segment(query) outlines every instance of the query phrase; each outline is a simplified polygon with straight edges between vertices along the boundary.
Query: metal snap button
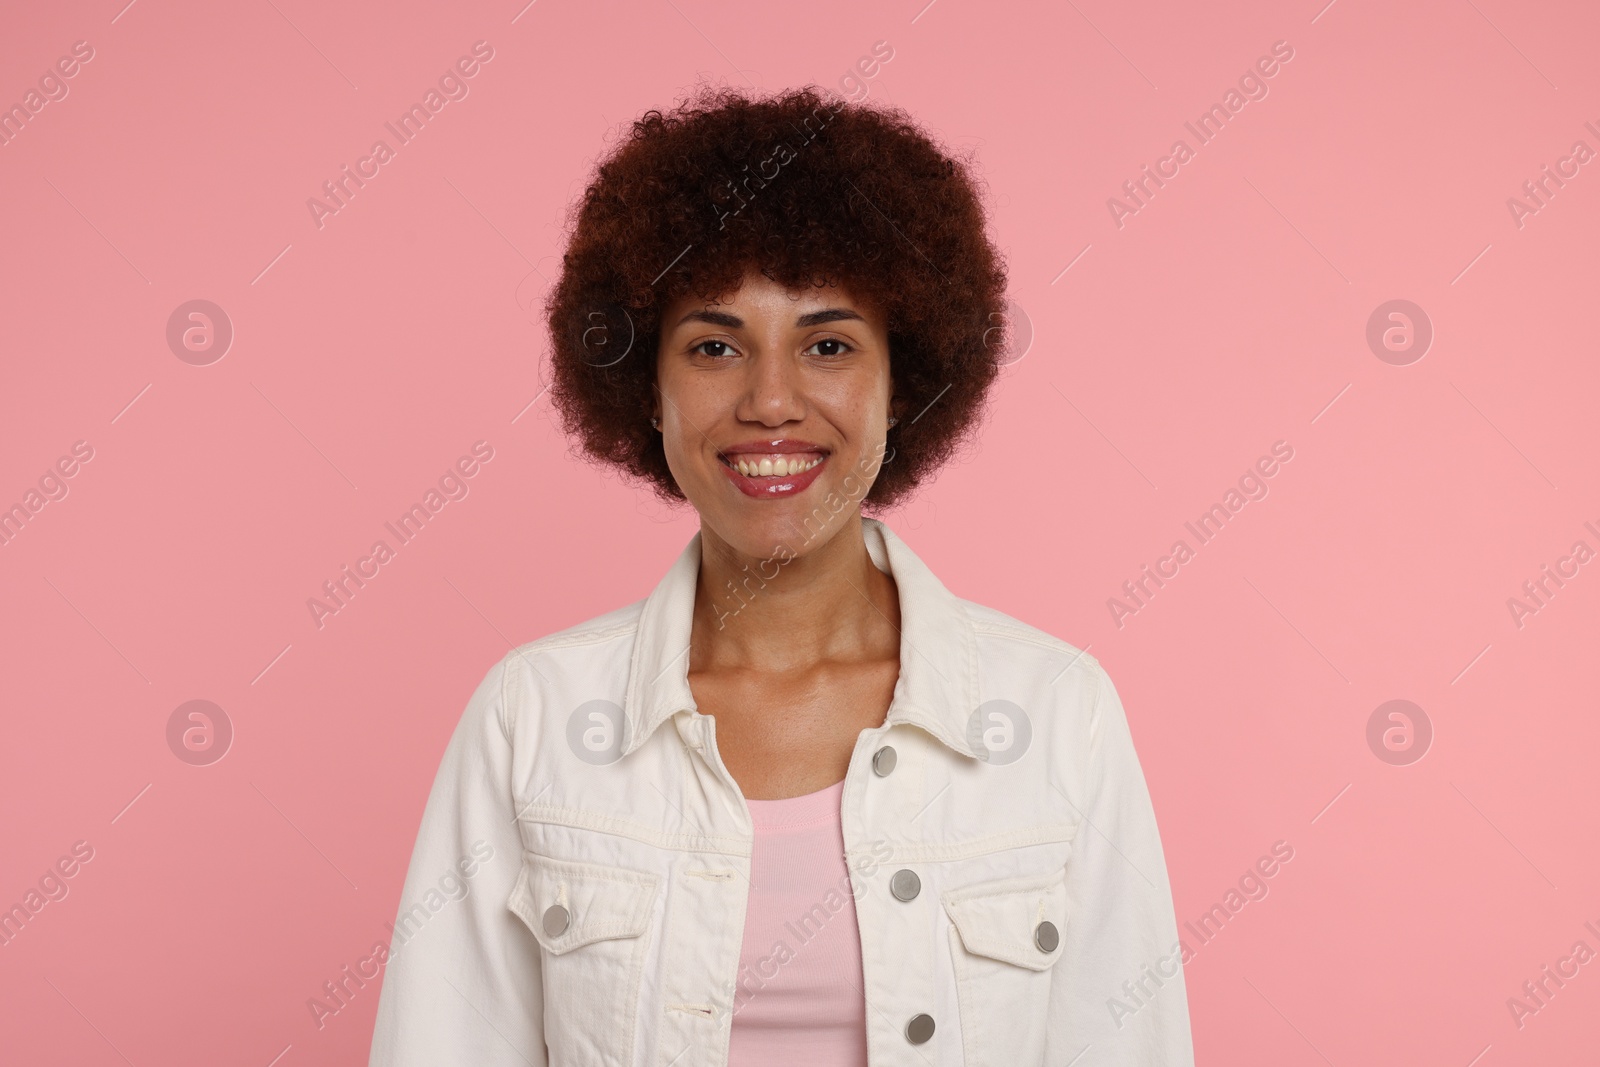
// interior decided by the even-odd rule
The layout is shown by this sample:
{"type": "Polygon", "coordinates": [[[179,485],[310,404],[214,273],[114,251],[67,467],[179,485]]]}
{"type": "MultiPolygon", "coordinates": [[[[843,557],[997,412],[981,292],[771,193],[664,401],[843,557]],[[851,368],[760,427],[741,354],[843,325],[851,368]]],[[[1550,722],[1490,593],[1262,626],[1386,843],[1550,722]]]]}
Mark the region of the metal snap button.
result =
{"type": "Polygon", "coordinates": [[[935,1022],[931,1015],[920,1013],[910,1018],[905,1031],[907,1039],[911,1044],[921,1044],[927,1042],[933,1035],[935,1028],[935,1022]]]}
{"type": "Polygon", "coordinates": [[[1039,950],[1046,953],[1054,951],[1059,946],[1059,934],[1056,926],[1048,921],[1042,921],[1037,926],[1034,932],[1034,941],[1039,950]]]}
{"type": "Polygon", "coordinates": [[[897,755],[894,747],[886,745],[879,749],[872,758],[873,771],[880,777],[888,776],[895,768],[897,760],[897,755]]]}
{"type": "Polygon", "coordinates": [[[568,910],[560,904],[550,906],[543,914],[542,923],[544,930],[548,936],[555,937],[560,935],[568,928],[570,917],[568,910]]]}
{"type": "Polygon", "coordinates": [[[909,901],[915,898],[920,892],[920,878],[915,872],[909,869],[901,869],[892,876],[890,882],[890,889],[893,896],[902,901],[909,901]]]}

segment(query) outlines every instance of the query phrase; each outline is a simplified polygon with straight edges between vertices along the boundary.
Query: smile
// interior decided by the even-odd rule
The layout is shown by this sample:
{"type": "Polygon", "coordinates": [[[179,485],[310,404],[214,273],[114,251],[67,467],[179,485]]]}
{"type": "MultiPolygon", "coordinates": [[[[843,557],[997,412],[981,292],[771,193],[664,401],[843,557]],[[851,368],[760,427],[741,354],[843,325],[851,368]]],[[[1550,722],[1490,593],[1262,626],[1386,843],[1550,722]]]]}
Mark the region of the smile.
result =
{"type": "Polygon", "coordinates": [[[759,498],[785,497],[799,493],[809,486],[820,473],[828,457],[827,453],[772,453],[768,454],[742,453],[732,457],[719,454],[720,465],[734,485],[747,496],[759,498]]]}
{"type": "Polygon", "coordinates": [[[749,476],[775,476],[782,477],[803,472],[822,462],[823,457],[819,455],[791,454],[778,454],[762,456],[742,454],[733,459],[723,457],[724,461],[742,474],[749,476]]]}

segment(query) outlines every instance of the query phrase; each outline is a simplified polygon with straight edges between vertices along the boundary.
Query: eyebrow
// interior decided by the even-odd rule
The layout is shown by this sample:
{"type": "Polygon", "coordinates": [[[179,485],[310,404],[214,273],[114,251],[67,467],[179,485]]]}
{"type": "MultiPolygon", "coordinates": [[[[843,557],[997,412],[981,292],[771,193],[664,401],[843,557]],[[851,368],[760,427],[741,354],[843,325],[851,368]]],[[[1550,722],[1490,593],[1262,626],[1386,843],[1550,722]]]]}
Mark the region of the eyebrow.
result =
{"type": "MultiPolygon", "coordinates": [[[[829,322],[849,320],[865,321],[864,317],[856,311],[846,308],[829,308],[799,316],[794,325],[801,328],[819,325],[829,322]]],[[[694,310],[684,316],[676,325],[682,325],[693,320],[734,329],[742,328],[745,324],[744,320],[732,314],[708,310],[694,310]]]]}

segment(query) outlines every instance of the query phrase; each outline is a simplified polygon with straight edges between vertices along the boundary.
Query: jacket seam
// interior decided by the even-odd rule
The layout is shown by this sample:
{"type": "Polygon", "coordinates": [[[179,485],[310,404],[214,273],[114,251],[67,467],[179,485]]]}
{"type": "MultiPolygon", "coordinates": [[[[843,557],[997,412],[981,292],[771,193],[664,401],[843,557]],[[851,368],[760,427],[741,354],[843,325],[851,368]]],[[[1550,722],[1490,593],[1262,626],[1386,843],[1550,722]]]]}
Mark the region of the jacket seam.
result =
{"type": "Polygon", "coordinates": [[[1066,843],[1074,840],[1080,827],[1078,821],[1021,828],[983,838],[952,844],[891,845],[894,862],[953,862],[972,859],[1015,848],[1041,844],[1066,843]]]}
{"type": "Polygon", "coordinates": [[[618,623],[603,629],[588,629],[580,627],[575,630],[548,635],[520,645],[513,649],[513,654],[528,652],[539,652],[549,649],[565,648],[603,642],[636,633],[640,624],[638,619],[628,622],[618,623]]]}
{"type": "Polygon", "coordinates": [[[547,805],[531,805],[518,813],[518,822],[557,825],[612,834],[680,852],[707,853],[748,857],[751,853],[751,840],[696,834],[678,834],[666,833],[612,816],[547,805]]]}
{"type": "Polygon", "coordinates": [[[1044,875],[999,878],[974,883],[946,891],[940,897],[948,905],[958,905],[973,899],[982,899],[1007,896],[1028,895],[1051,889],[1065,881],[1066,872],[1064,867],[1044,875]]]}
{"type": "Polygon", "coordinates": [[[1107,672],[1102,668],[1097,671],[1095,699],[1089,716],[1090,736],[1086,740],[1086,747],[1090,764],[1088,775],[1089,780],[1083,800],[1086,807],[1092,807],[1102,787],[1105,756],[1104,746],[1108,725],[1101,717],[1106,685],[1109,680],[1107,672]]]}
{"type": "Polygon", "coordinates": [[[1004,623],[971,619],[974,632],[1003,638],[1044,648],[1056,652],[1065,653],[1069,652],[1076,653],[1075,663],[1081,660],[1089,666],[1098,666],[1098,660],[1084,649],[1051,635],[1035,633],[1004,623]]]}
{"type": "Polygon", "coordinates": [[[509,706],[507,689],[509,673],[503,660],[499,666],[499,699],[496,711],[496,715],[501,734],[508,746],[514,748],[513,735],[514,731],[507,721],[506,713],[509,706]]]}

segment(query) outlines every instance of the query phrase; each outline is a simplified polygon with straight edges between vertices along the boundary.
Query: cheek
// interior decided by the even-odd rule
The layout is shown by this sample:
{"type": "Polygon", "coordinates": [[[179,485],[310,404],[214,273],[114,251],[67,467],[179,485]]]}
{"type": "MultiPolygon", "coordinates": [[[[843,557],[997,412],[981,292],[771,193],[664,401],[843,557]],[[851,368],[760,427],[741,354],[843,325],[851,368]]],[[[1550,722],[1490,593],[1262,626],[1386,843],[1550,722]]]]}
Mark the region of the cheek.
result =
{"type": "Polygon", "coordinates": [[[824,409],[829,419],[843,435],[865,447],[869,437],[876,433],[881,433],[888,412],[891,389],[886,376],[874,373],[839,381],[831,385],[827,392],[824,409]]]}
{"type": "Polygon", "coordinates": [[[662,439],[663,449],[668,466],[673,475],[681,484],[690,473],[686,467],[684,447],[686,443],[674,427],[683,425],[682,417],[664,422],[662,439]]]}
{"type": "Polygon", "coordinates": [[[669,457],[690,456],[705,449],[707,435],[715,436],[713,428],[726,423],[738,401],[738,393],[730,390],[735,384],[732,379],[709,376],[686,376],[678,381],[668,374],[661,383],[661,434],[669,457]]]}
{"type": "MultiPolygon", "coordinates": [[[[707,411],[714,411],[723,404],[722,396],[733,384],[728,375],[706,373],[701,368],[687,365],[687,357],[675,352],[670,358],[663,356],[658,362],[654,385],[663,419],[663,429],[669,416],[681,425],[686,421],[703,426],[707,411]]],[[[693,433],[692,428],[685,426],[689,433],[693,433]]]]}

